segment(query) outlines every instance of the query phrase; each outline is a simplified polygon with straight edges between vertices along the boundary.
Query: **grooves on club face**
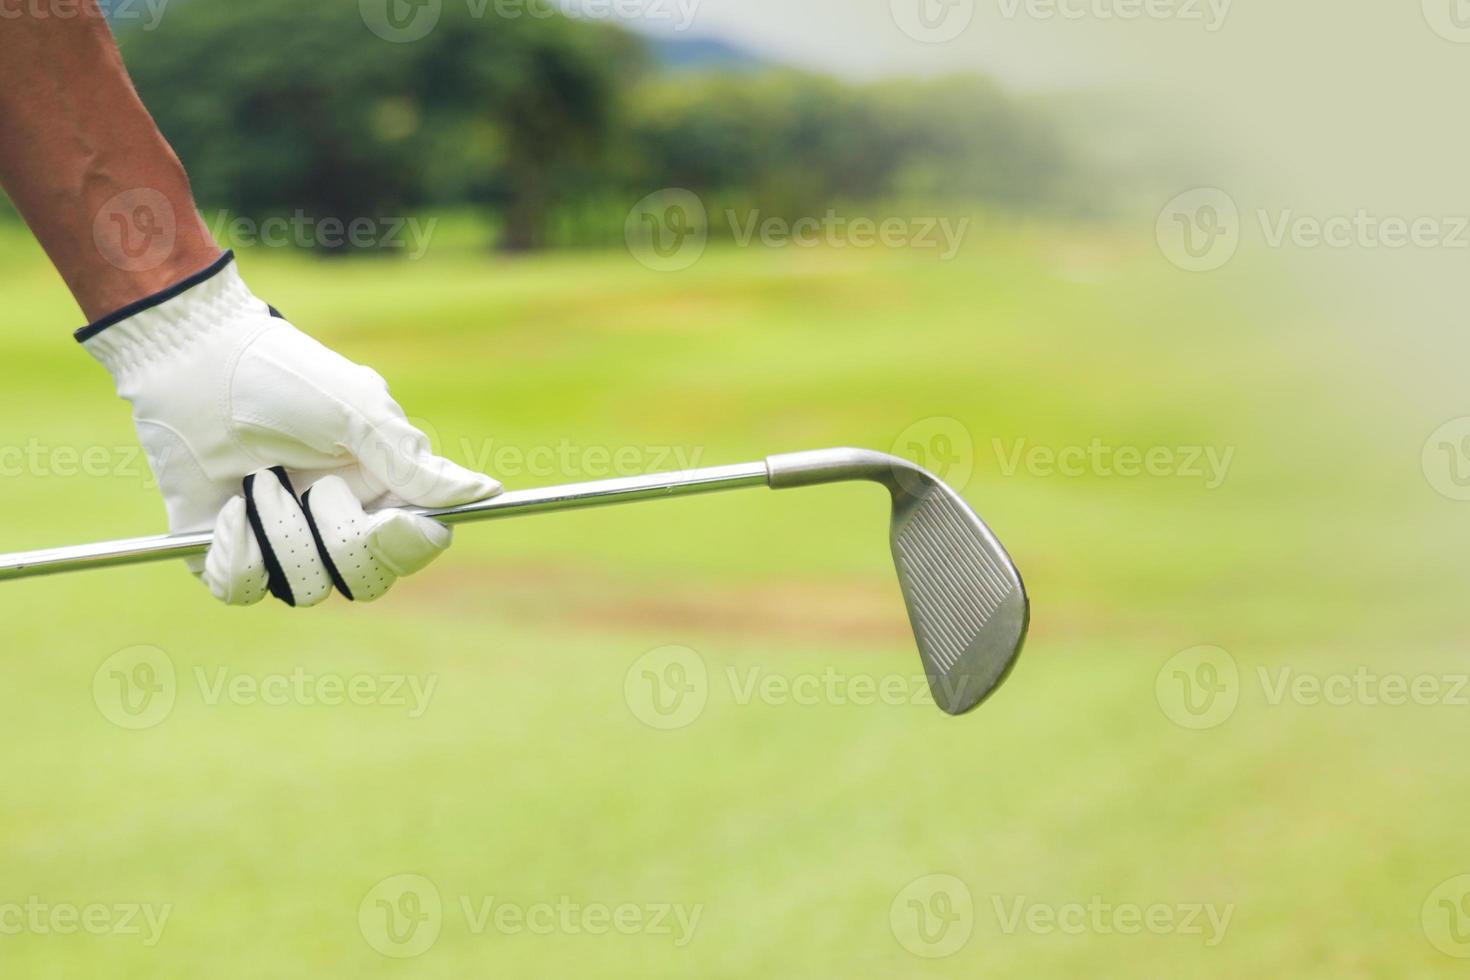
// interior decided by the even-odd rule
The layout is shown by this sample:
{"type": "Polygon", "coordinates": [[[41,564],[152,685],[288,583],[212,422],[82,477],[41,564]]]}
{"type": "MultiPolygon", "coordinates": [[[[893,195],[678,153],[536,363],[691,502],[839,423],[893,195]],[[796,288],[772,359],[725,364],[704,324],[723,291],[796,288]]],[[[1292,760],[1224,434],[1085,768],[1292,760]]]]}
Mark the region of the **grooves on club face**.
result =
{"type": "Polygon", "coordinates": [[[919,488],[894,492],[891,546],[900,584],[933,696],[941,709],[954,716],[973,710],[1002,684],[1018,658],[1029,623],[1029,602],[1017,570],[986,526],[951,488],[932,480],[919,488]]]}
{"type": "Polygon", "coordinates": [[[767,461],[771,487],[778,489],[859,479],[881,483],[891,492],[893,508],[890,538],[894,562],[929,685],[938,706],[950,715],[962,715],[979,706],[1005,680],[1021,652],[1029,622],[1029,600],[1016,566],[987,526],[958,494],[922,468],[899,458],[862,450],[825,450],[772,457],[767,461]]]}

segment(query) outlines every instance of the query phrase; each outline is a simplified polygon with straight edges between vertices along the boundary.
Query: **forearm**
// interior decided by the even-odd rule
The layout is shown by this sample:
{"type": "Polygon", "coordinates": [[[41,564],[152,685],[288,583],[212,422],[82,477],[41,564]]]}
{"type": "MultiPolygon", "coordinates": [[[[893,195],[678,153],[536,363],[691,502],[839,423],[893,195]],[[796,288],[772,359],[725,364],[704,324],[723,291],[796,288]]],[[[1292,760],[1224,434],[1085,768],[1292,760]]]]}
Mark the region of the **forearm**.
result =
{"type": "Polygon", "coordinates": [[[220,254],[197,211],[184,169],[133,89],[106,23],[93,0],[83,0],[76,16],[58,17],[16,0],[0,0],[0,159],[0,182],[60,273],[88,319],[94,319],[165,288],[208,265],[220,254]]]}

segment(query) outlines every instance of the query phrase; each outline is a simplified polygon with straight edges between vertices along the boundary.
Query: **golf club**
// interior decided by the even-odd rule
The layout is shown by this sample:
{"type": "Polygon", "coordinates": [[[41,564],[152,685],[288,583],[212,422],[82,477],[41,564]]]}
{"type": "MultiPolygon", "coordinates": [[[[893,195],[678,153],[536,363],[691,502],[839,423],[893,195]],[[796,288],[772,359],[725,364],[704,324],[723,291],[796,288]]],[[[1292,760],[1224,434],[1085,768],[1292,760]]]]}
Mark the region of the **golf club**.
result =
{"type": "MultiPolygon", "coordinates": [[[[867,450],[833,449],[773,456],[762,462],[509,492],[482,502],[421,513],[448,524],[762,486],[777,490],[851,481],[870,481],[884,485],[892,495],[891,546],[899,581],[931,691],[939,707],[953,716],[973,710],[1003,682],[1019,655],[1029,623],[1029,601],[1017,569],[992,532],[954,490],[923,468],[900,458],[867,450]]],[[[150,537],[0,556],[0,580],[189,557],[205,553],[211,542],[210,532],[150,537]]]]}

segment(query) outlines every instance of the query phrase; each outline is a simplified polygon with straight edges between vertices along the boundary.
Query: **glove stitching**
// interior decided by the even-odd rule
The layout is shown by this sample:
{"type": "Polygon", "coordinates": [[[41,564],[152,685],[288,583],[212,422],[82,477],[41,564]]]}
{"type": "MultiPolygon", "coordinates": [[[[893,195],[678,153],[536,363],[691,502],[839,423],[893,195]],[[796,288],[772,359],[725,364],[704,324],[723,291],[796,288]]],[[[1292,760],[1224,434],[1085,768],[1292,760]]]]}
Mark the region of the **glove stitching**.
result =
{"type": "Polygon", "coordinates": [[[269,322],[253,333],[243,338],[229,359],[225,375],[226,381],[219,396],[219,409],[231,442],[246,457],[265,466],[275,465],[275,461],[263,459],[247,446],[237,428],[243,424],[256,424],[275,432],[274,428],[248,417],[244,412],[237,415],[234,404],[235,377],[241,361],[253,345],[272,330],[286,328],[288,324],[282,322],[269,322]]]}
{"type": "MultiPolygon", "coordinates": [[[[213,483],[219,482],[208,471],[199,457],[182,433],[170,424],[152,418],[134,417],[135,428],[141,429],[145,425],[160,429],[172,435],[201,476],[213,483]]],[[[155,481],[162,486],[164,480],[163,474],[155,473],[155,481]]],[[[182,533],[191,529],[183,528],[173,528],[174,533],[182,533]]],[[[168,461],[159,460],[160,468],[168,461]]],[[[145,447],[145,459],[147,454],[145,447]]]]}
{"type": "Polygon", "coordinates": [[[232,261],[221,265],[219,272],[158,306],[145,309],[128,318],[109,325],[105,330],[81,340],[84,347],[112,371],[119,382],[125,382],[127,374],[147,368],[151,360],[168,358],[169,353],[185,353],[199,341],[221,329],[246,323],[254,316],[268,317],[269,306],[253,295],[240,277],[232,261]]]}
{"type": "MultiPolygon", "coordinates": [[[[313,389],[318,395],[335,404],[348,418],[349,422],[354,423],[359,427],[373,428],[368,416],[354,405],[344,401],[333,392],[321,388],[316,382],[269,354],[258,354],[260,358],[281,373],[288,375],[313,389]]],[[[230,417],[234,423],[242,425],[256,425],[263,429],[304,442],[295,433],[284,431],[270,420],[244,411],[236,412],[231,402],[230,417]]],[[[354,460],[358,459],[357,452],[339,441],[331,445],[343,455],[354,460]]],[[[228,397],[233,399],[234,375],[244,351],[230,370],[230,383],[227,387],[228,397]]],[[[252,339],[252,343],[268,332],[263,331],[252,339]]]]}

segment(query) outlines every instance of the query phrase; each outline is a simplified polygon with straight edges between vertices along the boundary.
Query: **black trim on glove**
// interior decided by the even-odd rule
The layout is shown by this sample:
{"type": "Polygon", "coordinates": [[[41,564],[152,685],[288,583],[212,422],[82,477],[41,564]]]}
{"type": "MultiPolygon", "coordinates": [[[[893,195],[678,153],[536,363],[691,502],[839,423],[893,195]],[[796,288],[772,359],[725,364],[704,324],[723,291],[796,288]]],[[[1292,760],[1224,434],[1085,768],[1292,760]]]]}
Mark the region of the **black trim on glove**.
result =
{"type": "Polygon", "coordinates": [[[355,601],[355,598],[342,577],[325,544],[310,505],[312,487],[308,489],[301,499],[302,509],[315,544],[326,570],[335,587],[348,601],[355,601]]]}
{"type": "Polygon", "coordinates": [[[98,335],[109,327],[155,307],[212,278],[234,261],[234,250],[228,250],[207,268],[157,293],[134,302],[74,332],[76,342],[83,343],[98,335]]]}
{"type": "MultiPolygon", "coordinates": [[[[268,577],[268,587],[271,594],[293,608],[296,603],[290,584],[265,532],[254,497],[254,484],[257,474],[251,474],[243,480],[243,494],[246,505],[247,518],[260,549],[268,577]]],[[[294,498],[295,492],[283,467],[274,467],[269,470],[294,498]]]]}

